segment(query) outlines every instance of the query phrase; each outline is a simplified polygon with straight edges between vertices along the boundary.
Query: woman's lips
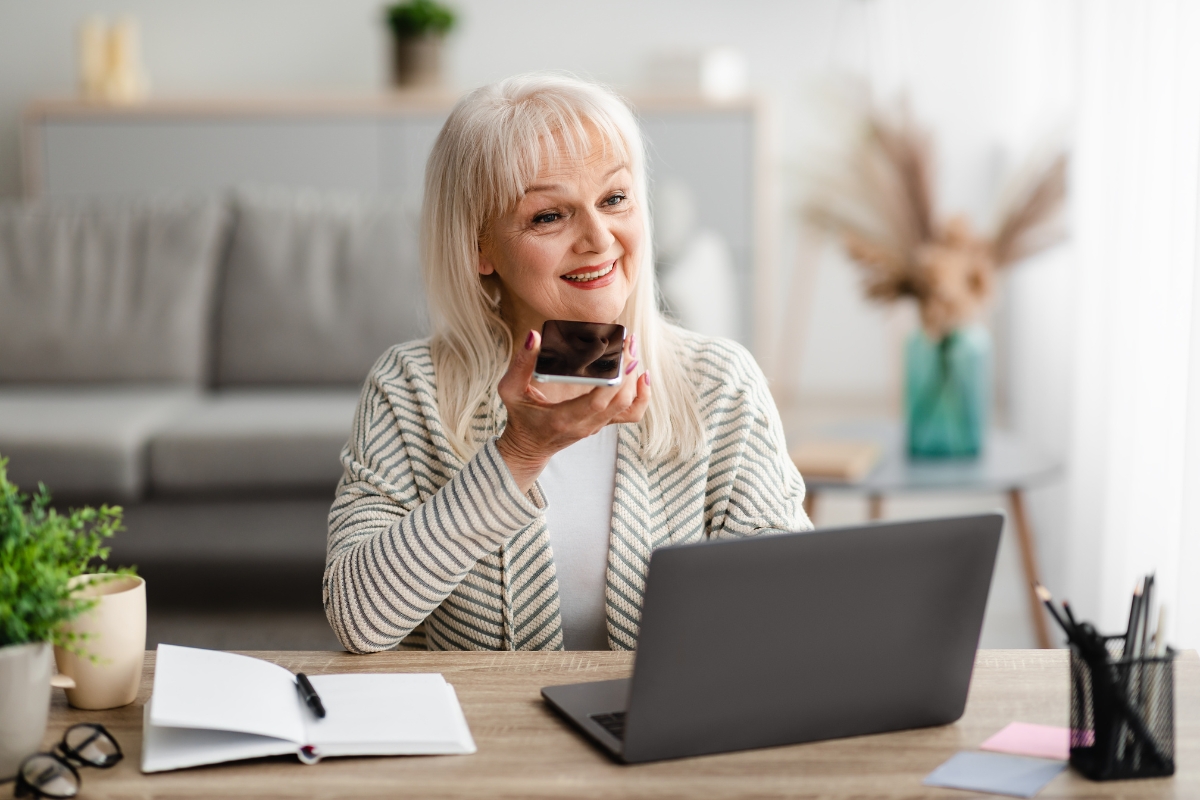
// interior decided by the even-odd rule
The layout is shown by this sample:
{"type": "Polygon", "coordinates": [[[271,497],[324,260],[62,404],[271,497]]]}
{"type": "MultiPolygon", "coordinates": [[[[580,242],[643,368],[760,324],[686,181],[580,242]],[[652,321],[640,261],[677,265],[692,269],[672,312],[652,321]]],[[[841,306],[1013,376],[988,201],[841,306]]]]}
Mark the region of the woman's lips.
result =
{"type": "Polygon", "coordinates": [[[560,276],[562,280],[578,288],[593,289],[608,285],[616,279],[615,260],[599,265],[582,267],[560,276]]]}

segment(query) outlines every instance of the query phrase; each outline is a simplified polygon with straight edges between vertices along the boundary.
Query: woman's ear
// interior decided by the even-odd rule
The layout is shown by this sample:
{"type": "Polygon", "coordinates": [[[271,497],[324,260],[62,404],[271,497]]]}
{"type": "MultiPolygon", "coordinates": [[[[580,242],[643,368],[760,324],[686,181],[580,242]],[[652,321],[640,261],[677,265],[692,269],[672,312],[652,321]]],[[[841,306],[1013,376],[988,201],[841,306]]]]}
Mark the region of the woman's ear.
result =
{"type": "Polygon", "coordinates": [[[480,275],[491,275],[495,274],[495,270],[494,265],[486,252],[487,248],[485,247],[486,229],[477,237],[477,255],[478,257],[477,270],[480,275]]]}
{"type": "Polygon", "coordinates": [[[495,273],[494,267],[490,259],[485,254],[482,246],[478,251],[478,259],[477,270],[480,275],[491,275],[495,273]]]}

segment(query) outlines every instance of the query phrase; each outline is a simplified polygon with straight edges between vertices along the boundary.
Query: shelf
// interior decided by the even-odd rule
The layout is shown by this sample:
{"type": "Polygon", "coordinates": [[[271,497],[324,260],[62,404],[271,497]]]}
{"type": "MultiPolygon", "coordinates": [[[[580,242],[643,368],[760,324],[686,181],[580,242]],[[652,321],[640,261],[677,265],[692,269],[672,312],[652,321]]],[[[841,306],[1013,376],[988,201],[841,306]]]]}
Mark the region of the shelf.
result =
{"type": "MultiPolygon", "coordinates": [[[[52,119],[78,118],[229,117],[288,116],[382,116],[418,113],[448,113],[463,93],[442,90],[432,91],[397,90],[388,92],[364,94],[347,93],[208,95],[155,97],[143,102],[119,104],[65,97],[36,99],[25,108],[25,121],[30,124],[52,119]]],[[[669,111],[760,111],[762,100],[755,95],[719,102],[696,95],[641,93],[625,94],[638,110],[669,111]]]]}

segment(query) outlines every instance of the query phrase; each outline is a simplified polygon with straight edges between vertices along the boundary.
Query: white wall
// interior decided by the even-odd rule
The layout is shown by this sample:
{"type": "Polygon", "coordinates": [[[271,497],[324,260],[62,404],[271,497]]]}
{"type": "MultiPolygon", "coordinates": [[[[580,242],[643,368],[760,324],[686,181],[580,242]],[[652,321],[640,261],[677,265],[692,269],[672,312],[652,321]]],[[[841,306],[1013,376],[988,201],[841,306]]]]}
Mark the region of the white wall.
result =
{"type": "Polygon", "coordinates": [[[336,90],[371,90],[380,86],[384,75],[381,55],[384,39],[377,23],[379,3],[360,0],[315,1],[311,0],[207,0],[198,4],[173,0],[122,0],[112,3],[93,0],[54,0],[50,2],[0,0],[0,197],[19,193],[18,122],[22,106],[36,97],[73,95],[76,87],[75,37],[78,24],[89,15],[133,14],[141,21],[144,57],[154,91],[161,94],[336,90]]]}
{"type": "MultiPolygon", "coordinates": [[[[1015,0],[744,0],[611,0],[603,4],[569,3],[550,6],[534,0],[456,0],[463,24],[450,40],[449,67],[454,85],[469,87],[521,71],[550,68],[569,70],[626,88],[641,84],[647,60],[657,50],[727,44],[747,54],[751,84],[774,101],[780,210],[784,218],[776,248],[782,265],[794,261],[791,176],[807,156],[800,143],[820,120],[811,103],[811,85],[843,69],[869,75],[883,93],[907,89],[919,115],[937,131],[941,160],[940,182],[945,206],[985,218],[1002,168],[1010,163],[1044,117],[1031,99],[1045,97],[1043,66],[1061,49],[1047,37],[1048,21],[1071,4],[1015,0]]],[[[387,50],[380,0],[208,0],[198,3],[175,0],[57,0],[50,2],[0,0],[0,197],[19,193],[18,120],[22,106],[35,97],[72,94],[75,87],[74,37],[77,24],[89,14],[132,14],[142,22],[145,65],[158,95],[375,90],[385,85],[387,50]]],[[[821,262],[803,344],[783,366],[783,373],[799,376],[789,388],[813,396],[879,398],[893,390],[896,379],[894,342],[883,313],[860,300],[852,267],[837,258],[821,262]]]]}
{"type": "MultiPolygon", "coordinates": [[[[145,61],[156,94],[337,90],[374,91],[385,85],[387,51],[380,0],[206,0],[202,3],[173,0],[59,0],[38,4],[20,0],[0,0],[0,195],[18,193],[16,119],[22,104],[38,96],[71,94],[75,87],[74,35],[77,24],[88,14],[132,14],[142,22],[145,61]]],[[[783,95],[826,54],[825,37],[839,2],[753,2],[747,3],[615,0],[602,4],[567,3],[554,6],[520,0],[458,0],[462,24],[450,40],[449,68],[455,85],[466,88],[524,70],[561,68],[626,87],[638,83],[647,57],[655,48],[730,43],[750,54],[751,80],[783,95]]]]}

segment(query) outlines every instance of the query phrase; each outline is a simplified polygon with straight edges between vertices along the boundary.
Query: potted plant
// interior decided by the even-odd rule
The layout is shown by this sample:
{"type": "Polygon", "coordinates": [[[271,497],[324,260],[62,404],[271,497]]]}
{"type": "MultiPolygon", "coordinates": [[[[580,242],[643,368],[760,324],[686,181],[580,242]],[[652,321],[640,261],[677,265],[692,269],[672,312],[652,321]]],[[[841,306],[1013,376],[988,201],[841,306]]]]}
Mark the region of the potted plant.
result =
{"type": "Polygon", "coordinates": [[[394,85],[401,88],[429,88],[439,86],[442,80],[442,54],[444,38],[456,23],[456,15],[452,10],[432,0],[408,0],[388,7],[386,13],[387,22],[392,33],[393,49],[392,73],[394,85]]]}
{"type": "Polygon", "coordinates": [[[13,777],[22,758],[37,749],[45,730],[49,706],[53,645],[81,653],[83,636],[64,629],[64,625],[96,605],[96,600],[79,596],[79,576],[86,574],[129,575],[131,570],[111,572],[102,563],[109,553],[103,542],[121,528],[121,507],[81,508],[62,515],[52,508],[50,495],[44,484],[31,496],[22,493],[7,479],[7,459],[0,458],[0,781],[13,777]]]}

